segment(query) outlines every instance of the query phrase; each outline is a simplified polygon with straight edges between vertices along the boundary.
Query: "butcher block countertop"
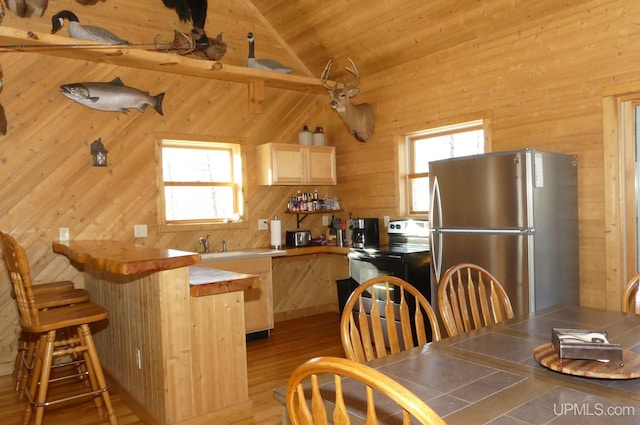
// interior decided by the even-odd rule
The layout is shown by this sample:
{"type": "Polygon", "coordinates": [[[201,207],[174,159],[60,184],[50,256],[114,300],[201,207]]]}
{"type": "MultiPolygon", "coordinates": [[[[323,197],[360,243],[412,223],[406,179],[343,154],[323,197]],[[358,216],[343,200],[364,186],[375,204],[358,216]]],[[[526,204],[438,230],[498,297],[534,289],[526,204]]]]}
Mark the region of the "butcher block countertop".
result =
{"type": "Polygon", "coordinates": [[[82,240],[65,242],[53,241],[53,251],[66,256],[72,261],[82,264],[86,264],[95,269],[118,275],[133,275],[141,273],[169,270],[192,265],[199,263],[201,259],[199,253],[167,249],[148,247],[115,241],[99,240],[82,240]]]}
{"type": "Polygon", "coordinates": [[[149,247],[116,241],[102,240],[82,240],[65,242],[55,241],[52,244],[54,252],[65,256],[77,263],[89,265],[95,269],[119,275],[133,275],[141,273],[169,270],[193,265],[203,262],[223,261],[233,259],[242,259],[265,256],[277,257],[282,256],[291,257],[295,256],[319,254],[330,254],[347,255],[350,247],[339,247],[335,245],[309,246],[279,250],[267,249],[254,249],[229,252],[200,254],[195,252],[149,247]]]}

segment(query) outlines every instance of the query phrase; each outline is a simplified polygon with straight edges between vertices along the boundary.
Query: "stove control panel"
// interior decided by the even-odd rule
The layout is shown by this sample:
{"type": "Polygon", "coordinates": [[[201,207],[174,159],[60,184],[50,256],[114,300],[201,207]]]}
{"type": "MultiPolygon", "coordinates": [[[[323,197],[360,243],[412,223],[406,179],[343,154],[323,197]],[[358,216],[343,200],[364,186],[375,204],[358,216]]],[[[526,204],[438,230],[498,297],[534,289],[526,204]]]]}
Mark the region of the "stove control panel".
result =
{"type": "Polygon", "coordinates": [[[415,236],[429,236],[429,224],[428,220],[394,220],[389,222],[388,229],[387,229],[389,234],[401,234],[415,236]]]}

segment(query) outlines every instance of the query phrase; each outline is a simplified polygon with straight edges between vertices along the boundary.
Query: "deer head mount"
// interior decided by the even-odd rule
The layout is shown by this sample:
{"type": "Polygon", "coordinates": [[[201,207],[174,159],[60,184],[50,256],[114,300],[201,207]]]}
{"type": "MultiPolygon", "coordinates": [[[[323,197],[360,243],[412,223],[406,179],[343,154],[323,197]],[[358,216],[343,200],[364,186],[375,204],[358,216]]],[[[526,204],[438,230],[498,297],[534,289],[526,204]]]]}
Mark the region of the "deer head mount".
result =
{"type": "Polygon", "coordinates": [[[355,83],[347,84],[343,84],[340,88],[337,80],[334,87],[328,86],[327,81],[329,76],[332,60],[329,60],[322,73],[321,78],[321,83],[329,92],[331,99],[331,105],[345,123],[350,133],[360,142],[366,142],[373,134],[375,120],[372,107],[369,103],[353,104],[350,99],[359,93],[357,86],[360,80],[359,73],[353,61],[350,58],[351,67],[344,68],[356,77],[355,83]]]}

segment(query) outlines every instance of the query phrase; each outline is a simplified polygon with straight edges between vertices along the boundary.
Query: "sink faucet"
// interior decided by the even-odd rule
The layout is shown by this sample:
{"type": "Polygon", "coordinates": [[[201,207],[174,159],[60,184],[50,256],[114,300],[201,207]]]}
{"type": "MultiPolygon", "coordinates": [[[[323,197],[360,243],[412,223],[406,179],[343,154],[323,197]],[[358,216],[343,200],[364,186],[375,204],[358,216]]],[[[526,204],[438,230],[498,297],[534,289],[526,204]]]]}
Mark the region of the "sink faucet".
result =
{"type": "Polygon", "coordinates": [[[227,247],[226,240],[222,240],[222,251],[225,252],[227,251],[227,247]]]}
{"type": "Polygon", "coordinates": [[[206,237],[200,237],[198,241],[199,241],[199,243],[203,245],[203,251],[204,253],[208,253],[209,251],[209,234],[207,234],[206,237]]]}

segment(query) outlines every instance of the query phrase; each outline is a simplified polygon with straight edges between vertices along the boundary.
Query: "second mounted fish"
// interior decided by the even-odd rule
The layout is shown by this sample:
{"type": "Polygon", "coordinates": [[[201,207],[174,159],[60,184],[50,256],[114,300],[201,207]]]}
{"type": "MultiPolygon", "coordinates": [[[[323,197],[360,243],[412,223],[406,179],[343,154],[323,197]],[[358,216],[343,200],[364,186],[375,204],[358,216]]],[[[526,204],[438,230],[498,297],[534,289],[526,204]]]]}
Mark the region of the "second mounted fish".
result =
{"type": "Polygon", "coordinates": [[[88,82],[68,84],[60,86],[62,94],[66,97],[92,109],[107,111],[119,111],[124,113],[128,113],[128,109],[135,108],[142,112],[150,105],[161,115],[163,115],[162,102],[165,94],[163,93],[153,96],[148,93],[123,84],[119,77],[112,81],[107,83],[103,82],[88,82]]]}

